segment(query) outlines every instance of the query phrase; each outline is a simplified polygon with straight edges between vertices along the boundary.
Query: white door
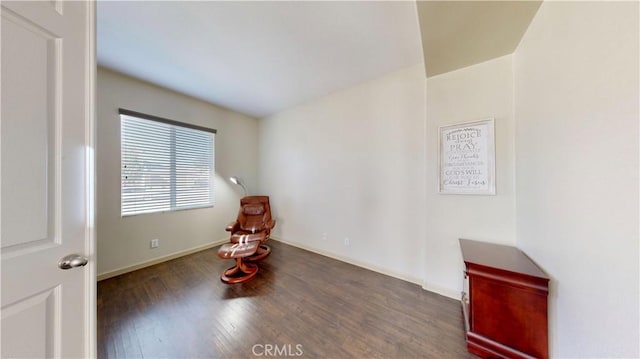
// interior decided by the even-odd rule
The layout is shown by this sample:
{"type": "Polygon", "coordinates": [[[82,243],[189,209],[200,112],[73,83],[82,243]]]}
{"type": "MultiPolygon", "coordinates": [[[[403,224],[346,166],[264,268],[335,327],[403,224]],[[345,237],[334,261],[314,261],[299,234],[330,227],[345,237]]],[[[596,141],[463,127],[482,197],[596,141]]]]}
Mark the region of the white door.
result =
{"type": "Polygon", "coordinates": [[[93,244],[93,106],[95,67],[94,44],[94,3],[86,1],[51,1],[32,2],[1,2],[1,106],[0,129],[1,167],[0,171],[1,335],[1,358],[95,357],[95,280],[93,244]],[[59,269],[59,259],[70,254],[78,255],[67,270],[59,269]],[[88,258],[88,265],[82,266],[84,257],[88,258]]]}

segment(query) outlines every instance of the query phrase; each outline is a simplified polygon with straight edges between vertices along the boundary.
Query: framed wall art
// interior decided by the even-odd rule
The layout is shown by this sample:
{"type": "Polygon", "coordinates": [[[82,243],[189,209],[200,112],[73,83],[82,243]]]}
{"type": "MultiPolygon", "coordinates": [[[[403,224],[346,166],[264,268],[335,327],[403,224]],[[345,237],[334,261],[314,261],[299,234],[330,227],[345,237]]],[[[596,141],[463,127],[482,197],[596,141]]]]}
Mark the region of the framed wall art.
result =
{"type": "Polygon", "coordinates": [[[439,194],[459,194],[496,195],[495,174],[495,157],[494,118],[484,120],[457,124],[439,127],[439,194]]]}

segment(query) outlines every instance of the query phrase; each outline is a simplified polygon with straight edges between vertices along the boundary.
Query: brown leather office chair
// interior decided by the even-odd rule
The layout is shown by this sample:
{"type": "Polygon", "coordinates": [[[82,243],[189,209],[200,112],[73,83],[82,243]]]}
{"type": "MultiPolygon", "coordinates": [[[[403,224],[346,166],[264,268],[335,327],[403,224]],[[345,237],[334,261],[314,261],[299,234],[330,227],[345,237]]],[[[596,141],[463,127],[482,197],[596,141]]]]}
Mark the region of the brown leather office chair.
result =
{"type": "Polygon", "coordinates": [[[244,259],[247,261],[258,261],[263,259],[269,255],[271,251],[270,247],[264,244],[270,238],[270,231],[274,228],[276,221],[272,218],[270,205],[268,196],[244,196],[240,202],[240,207],[236,221],[227,226],[226,231],[231,232],[230,243],[245,243],[259,241],[259,246],[256,252],[252,255],[244,259]]]}

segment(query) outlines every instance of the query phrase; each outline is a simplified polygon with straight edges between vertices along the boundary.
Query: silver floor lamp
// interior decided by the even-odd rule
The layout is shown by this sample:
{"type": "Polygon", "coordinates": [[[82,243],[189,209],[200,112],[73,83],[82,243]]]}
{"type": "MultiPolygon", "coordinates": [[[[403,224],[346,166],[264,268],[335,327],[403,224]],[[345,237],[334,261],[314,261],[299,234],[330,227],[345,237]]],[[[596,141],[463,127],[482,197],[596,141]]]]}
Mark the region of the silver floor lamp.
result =
{"type": "Polygon", "coordinates": [[[244,196],[246,196],[248,195],[248,191],[246,187],[239,177],[235,176],[231,176],[229,179],[231,182],[240,186],[241,186],[244,191],[244,196]]]}

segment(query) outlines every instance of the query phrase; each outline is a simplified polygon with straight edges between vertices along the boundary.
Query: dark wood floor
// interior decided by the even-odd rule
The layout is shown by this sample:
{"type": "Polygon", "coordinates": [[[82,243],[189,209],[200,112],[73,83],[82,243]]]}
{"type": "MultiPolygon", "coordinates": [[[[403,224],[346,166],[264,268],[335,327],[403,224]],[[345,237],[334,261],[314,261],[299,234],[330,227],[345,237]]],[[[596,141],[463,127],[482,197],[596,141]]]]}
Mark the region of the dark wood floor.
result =
{"type": "Polygon", "coordinates": [[[219,280],[220,273],[234,262],[217,258],[217,248],[204,251],[106,280],[98,282],[98,358],[248,358],[252,357],[363,358],[476,358],[466,351],[460,302],[424,290],[418,286],[274,241],[269,241],[274,253],[260,264],[260,273],[250,282],[229,286],[219,280]]]}

